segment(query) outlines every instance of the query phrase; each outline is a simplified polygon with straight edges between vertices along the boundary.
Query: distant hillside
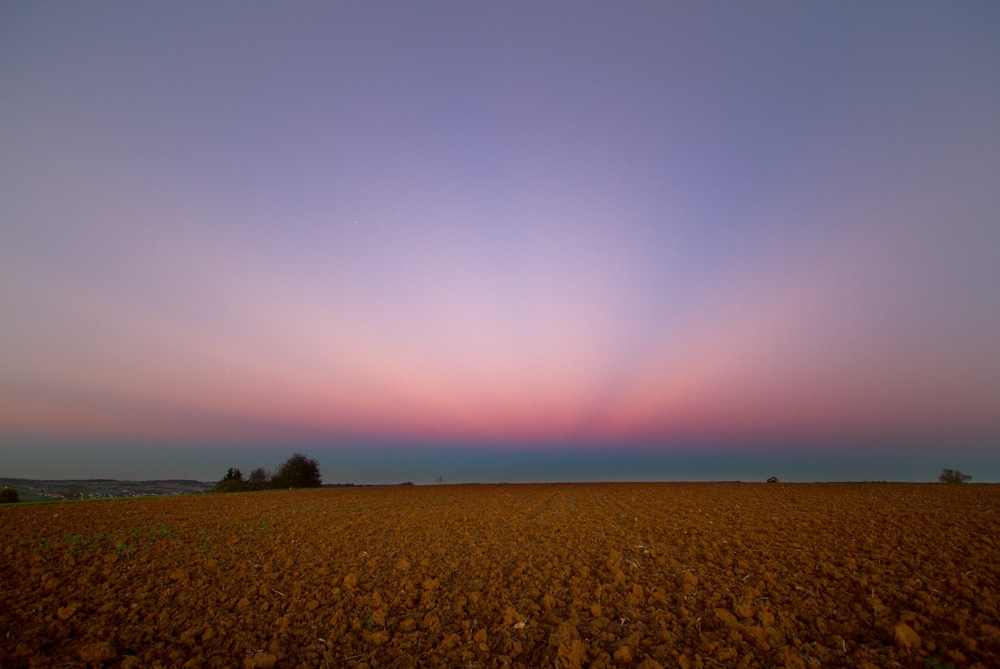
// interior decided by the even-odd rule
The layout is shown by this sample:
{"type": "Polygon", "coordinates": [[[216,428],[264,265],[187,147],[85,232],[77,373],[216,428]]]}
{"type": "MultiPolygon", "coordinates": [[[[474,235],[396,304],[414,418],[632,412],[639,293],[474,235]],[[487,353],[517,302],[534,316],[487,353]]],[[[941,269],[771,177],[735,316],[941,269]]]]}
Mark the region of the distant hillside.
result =
{"type": "Polygon", "coordinates": [[[103,499],[193,494],[203,493],[211,489],[214,484],[192,480],[180,480],[122,481],[110,479],[64,480],[40,480],[9,478],[0,478],[0,487],[7,486],[17,489],[21,502],[32,502],[68,499],[103,499]]]}

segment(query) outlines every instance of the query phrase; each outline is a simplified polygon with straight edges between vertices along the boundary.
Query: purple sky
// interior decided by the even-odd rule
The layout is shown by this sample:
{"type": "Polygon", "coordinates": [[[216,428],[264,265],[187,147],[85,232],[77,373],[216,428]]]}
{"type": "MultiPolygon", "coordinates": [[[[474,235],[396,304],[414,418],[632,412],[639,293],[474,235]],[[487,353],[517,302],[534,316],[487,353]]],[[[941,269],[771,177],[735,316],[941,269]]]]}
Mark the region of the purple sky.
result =
{"type": "Polygon", "coordinates": [[[885,466],[878,477],[934,478],[941,467],[963,467],[978,480],[1000,480],[1000,11],[995,3],[270,3],[6,3],[0,16],[0,476],[113,475],[158,478],[168,453],[193,453],[189,477],[216,478],[225,458],[300,447],[332,467],[352,453],[368,481],[397,475],[385,453],[466,457],[465,480],[489,480],[489,458],[523,458],[508,478],[535,480],[538,453],[562,457],[546,478],[598,478],[615,458],[698,457],[722,464],[697,476],[739,478],[739,463],[781,453],[800,459],[803,478],[859,478],[871,462],[920,461],[926,469],[885,466]]]}

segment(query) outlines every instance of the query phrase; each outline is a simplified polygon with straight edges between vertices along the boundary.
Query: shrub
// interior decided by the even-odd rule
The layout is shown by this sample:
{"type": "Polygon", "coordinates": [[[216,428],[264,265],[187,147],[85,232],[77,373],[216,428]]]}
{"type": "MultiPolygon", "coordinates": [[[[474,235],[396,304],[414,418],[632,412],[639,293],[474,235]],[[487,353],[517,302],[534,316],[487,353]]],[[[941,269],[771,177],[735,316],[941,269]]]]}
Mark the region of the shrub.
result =
{"type": "Polygon", "coordinates": [[[965,483],[971,480],[971,476],[963,473],[961,471],[949,469],[943,469],[938,478],[939,482],[950,484],[960,484],[965,483]]]}
{"type": "Polygon", "coordinates": [[[16,503],[20,502],[19,496],[17,490],[8,486],[4,486],[2,490],[0,490],[0,504],[12,503],[16,503]]]}

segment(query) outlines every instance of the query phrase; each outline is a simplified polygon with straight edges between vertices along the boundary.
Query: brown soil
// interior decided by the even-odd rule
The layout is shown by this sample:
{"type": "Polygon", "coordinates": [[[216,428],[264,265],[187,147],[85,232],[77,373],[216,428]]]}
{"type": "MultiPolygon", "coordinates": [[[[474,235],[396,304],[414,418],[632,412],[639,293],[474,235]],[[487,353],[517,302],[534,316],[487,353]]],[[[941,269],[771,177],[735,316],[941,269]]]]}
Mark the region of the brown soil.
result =
{"type": "Polygon", "coordinates": [[[614,484],[405,487],[272,492],[1,508],[0,513],[0,666],[243,667],[339,666],[378,667],[734,667],[850,667],[999,666],[1000,486],[879,484],[614,484]]]}

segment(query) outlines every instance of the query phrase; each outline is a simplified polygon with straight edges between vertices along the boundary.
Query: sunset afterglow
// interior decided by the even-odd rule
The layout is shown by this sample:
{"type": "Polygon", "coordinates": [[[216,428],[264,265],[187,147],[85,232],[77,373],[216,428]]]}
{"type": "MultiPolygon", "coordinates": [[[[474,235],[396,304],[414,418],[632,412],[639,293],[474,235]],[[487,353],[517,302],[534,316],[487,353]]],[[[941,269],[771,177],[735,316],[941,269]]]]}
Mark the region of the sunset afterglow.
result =
{"type": "MultiPolygon", "coordinates": [[[[45,463],[107,443],[134,457],[133,470],[173,448],[230,454],[246,449],[310,449],[328,468],[374,444],[384,453],[553,453],[591,458],[675,453],[752,455],[777,451],[820,457],[918,453],[932,468],[977,462],[977,480],[1000,479],[1000,43],[1000,13],[990,4],[665,5],[257,4],[141,4],[55,5],[28,2],[3,9],[0,30],[0,444],[12,475],[45,477],[45,463]]],[[[822,479],[857,475],[851,467],[825,464],[802,470],[822,479]]],[[[377,459],[365,464],[368,480],[380,483],[377,459]]]]}

